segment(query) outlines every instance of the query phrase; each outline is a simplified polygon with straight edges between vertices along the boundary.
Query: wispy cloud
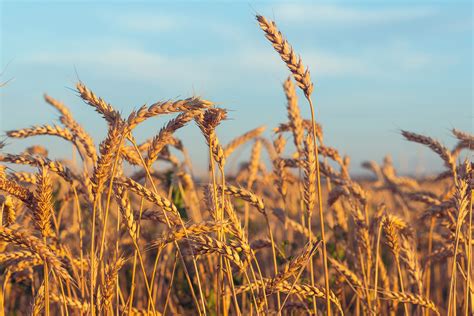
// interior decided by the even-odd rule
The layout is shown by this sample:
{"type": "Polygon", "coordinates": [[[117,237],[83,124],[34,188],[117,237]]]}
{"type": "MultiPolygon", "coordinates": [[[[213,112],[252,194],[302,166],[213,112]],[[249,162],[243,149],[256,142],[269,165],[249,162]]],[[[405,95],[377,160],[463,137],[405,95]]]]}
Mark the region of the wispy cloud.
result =
{"type": "Polygon", "coordinates": [[[444,58],[440,56],[436,56],[432,53],[430,53],[411,48],[408,43],[399,41],[394,41],[390,46],[386,48],[386,51],[390,52],[387,56],[387,60],[392,63],[392,65],[402,70],[407,71],[415,71],[420,70],[427,67],[431,67],[432,65],[443,66],[449,62],[444,58]]]}
{"type": "Polygon", "coordinates": [[[113,12],[109,12],[101,13],[100,17],[108,23],[118,26],[123,29],[128,31],[147,32],[167,32],[176,31],[177,29],[186,25],[186,19],[182,19],[174,15],[155,12],[133,11],[135,12],[127,12],[126,14],[113,12]]]}
{"type": "Polygon", "coordinates": [[[99,12],[99,19],[122,30],[129,32],[135,32],[142,35],[175,34],[178,32],[186,32],[189,36],[198,33],[200,37],[203,33],[214,36],[218,36],[221,38],[231,38],[235,41],[244,41],[241,26],[230,23],[226,20],[219,16],[214,16],[210,19],[200,15],[196,20],[196,15],[174,11],[150,11],[137,10],[125,13],[121,11],[99,12]]]}
{"type": "Polygon", "coordinates": [[[357,24],[364,25],[384,24],[403,21],[419,19],[432,16],[437,12],[435,8],[429,6],[383,7],[345,6],[331,5],[297,4],[282,4],[272,8],[278,20],[294,23],[306,23],[311,22],[320,24],[329,23],[357,24]]]}
{"type": "Polygon", "coordinates": [[[79,69],[85,69],[95,72],[106,72],[110,75],[114,76],[120,74],[130,79],[141,81],[154,80],[162,78],[173,83],[177,83],[184,77],[199,77],[203,82],[207,81],[209,72],[204,70],[206,66],[196,62],[191,57],[187,58],[182,58],[163,55],[136,48],[115,47],[97,51],[93,50],[89,50],[69,52],[46,52],[30,55],[22,59],[23,62],[34,64],[69,65],[74,65],[79,69]]]}
{"type": "MultiPolygon", "coordinates": [[[[202,88],[208,86],[218,87],[224,84],[232,84],[232,78],[239,80],[252,74],[261,73],[284,73],[286,70],[276,54],[270,50],[260,50],[250,47],[245,47],[222,54],[209,54],[197,56],[179,56],[167,55],[139,48],[125,48],[119,45],[110,46],[105,49],[96,48],[82,51],[64,52],[48,52],[36,53],[23,57],[21,61],[29,64],[66,65],[70,66],[74,65],[79,69],[95,72],[107,73],[110,77],[120,75],[139,82],[151,80],[163,82],[165,86],[180,85],[184,79],[189,82],[195,82],[202,88]]],[[[366,77],[382,77],[402,71],[408,73],[429,67],[435,63],[439,65],[440,61],[437,57],[415,49],[404,43],[394,43],[387,48],[374,48],[365,53],[346,55],[339,52],[311,49],[304,51],[304,62],[317,77],[355,78],[366,77]]]]}

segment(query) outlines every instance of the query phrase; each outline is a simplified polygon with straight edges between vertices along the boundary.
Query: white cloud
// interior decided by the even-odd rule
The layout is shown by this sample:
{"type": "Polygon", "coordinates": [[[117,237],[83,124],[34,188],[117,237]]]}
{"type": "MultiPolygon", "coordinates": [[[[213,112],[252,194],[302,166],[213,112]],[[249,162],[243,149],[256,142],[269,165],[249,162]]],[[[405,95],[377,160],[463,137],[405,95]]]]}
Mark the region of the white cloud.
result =
{"type": "MultiPolygon", "coordinates": [[[[83,71],[98,73],[104,73],[111,77],[128,79],[138,82],[154,81],[169,87],[180,85],[184,82],[198,84],[197,88],[229,86],[242,79],[257,73],[284,74],[286,69],[279,57],[270,47],[264,49],[246,46],[224,53],[214,52],[204,55],[197,56],[192,54],[181,56],[166,55],[140,48],[126,48],[120,43],[107,43],[106,47],[90,45],[85,48],[60,52],[47,51],[26,55],[21,61],[29,64],[58,65],[74,66],[83,71]]],[[[310,69],[315,78],[324,77],[349,78],[375,77],[380,78],[391,75],[404,74],[425,69],[434,65],[438,66],[447,63],[442,58],[419,50],[404,42],[393,42],[382,46],[371,47],[364,51],[353,52],[346,54],[329,50],[306,49],[303,55],[303,61],[310,69]]]]}
{"type": "Polygon", "coordinates": [[[94,51],[90,50],[69,52],[44,52],[40,54],[35,54],[22,59],[23,62],[35,64],[68,65],[73,65],[80,69],[84,69],[95,72],[105,72],[112,76],[120,75],[130,79],[141,81],[161,79],[174,83],[178,83],[183,77],[191,78],[196,77],[205,82],[209,80],[211,74],[204,68],[206,64],[198,63],[191,56],[188,58],[181,58],[162,55],[135,48],[129,48],[118,47],[94,51]]]}
{"type": "Polygon", "coordinates": [[[275,19],[293,23],[305,23],[312,22],[318,24],[331,23],[356,24],[365,25],[382,24],[412,20],[428,17],[433,15],[437,12],[434,8],[427,6],[409,6],[405,7],[373,8],[353,6],[349,6],[302,4],[282,4],[272,8],[275,14],[275,19]]]}
{"type": "MultiPolygon", "coordinates": [[[[216,84],[221,80],[215,75],[221,75],[227,70],[233,77],[243,73],[250,73],[262,71],[272,71],[285,69],[277,55],[271,50],[258,51],[252,48],[248,48],[223,54],[196,57],[191,55],[187,57],[166,56],[140,49],[131,49],[118,47],[105,50],[64,52],[48,52],[38,53],[22,58],[23,62],[35,64],[74,65],[81,69],[95,69],[99,71],[106,70],[111,73],[120,72],[129,77],[143,80],[165,78],[169,80],[178,82],[184,77],[206,82],[215,81],[216,84]]],[[[362,76],[370,74],[371,68],[366,61],[329,52],[319,51],[307,51],[304,56],[304,62],[320,76],[362,76]]]]}
{"type": "Polygon", "coordinates": [[[120,27],[128,31],[147,32],[171,32],[181,27],[186,20],[174,15],[154,12],[127,12],[127,14],[119,13],[110,13],[102,13],[102,18],[109,23],[120,27]]]}
{"type": "MultiPolygon", "coordinates": [[[[70,52],[46,52],[28,57],[29,62],[50,63],[60,63],[105,70],[111,73],[123,72],[127,76],[137,80],[144,80],[164,78],[168,81],[179,83],[185,75],[194,82],[220,84],[219,74],[226,71],[235,77],[264,70],[274,72],[284,68],[275,53],[269,49],[257,49],[251,46],[236,27],[219,21],[207,20],[205,24],[207,30],[222,39],[222,44],[238,48],[221,53],[211,51],[206,55],[195,56],[191,51],[185,56],[165,55],[141,48],[134,45],[127,46],[123,43],[101,43],[70,52]]],[[[302,53],[304,61],[317,76],[340,77],[356,76],[354,77],[379,76],[388,73],[391,69],[409,71],[426,67],[434,62],[434,57],[415,48],[391,43],[382,43],[372,47],[347,53],[340,50],[317,49],[308,47],[302,53]]],[[[272,7],[276,19],[289,22],[293,24],[306,23],[377,24],[421,18],[435,14],[435,10],[427,6],[383,7],[379,6],[374,8],[354,6],[295,4],[280,4],[272,7]]],[[[113,14],[105,13],[102,18],[124,29],[142,32],[172,32],[192,27],[191,20],[179,15],[175,12],[157,12],[136,11],[125,14],[113,14]]]]}

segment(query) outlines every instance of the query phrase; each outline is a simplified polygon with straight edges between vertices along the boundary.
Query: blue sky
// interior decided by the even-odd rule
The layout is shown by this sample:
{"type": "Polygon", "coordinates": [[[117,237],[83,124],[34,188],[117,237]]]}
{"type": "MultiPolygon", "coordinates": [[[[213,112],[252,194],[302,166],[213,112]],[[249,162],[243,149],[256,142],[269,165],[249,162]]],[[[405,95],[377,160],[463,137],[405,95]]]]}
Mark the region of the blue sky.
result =
{"type": "MultiPolygon", "coordinates": [[[[270,129],[286,119],[285,100],[281,85],[289,73],[259,29],[254,18],[255,11],[273,19],[309,67],[315,84],[314,97],[319,120],[324,126],[326,143],[351,156],[353,171],[360,172],[360,162],[367,159],[381,161],[386,154],[391,154],[402,172],[439,170],[442,164],[426,149],[403,140],[398,131],[404,129],[436,137],[450,146],[455,142],[449,131],[453,127],[472,132],[473,107],[472,6],[471,1],[325,1],[258,2],[254,1],[182,1],[178,2],[144,1],[138,3],[131,1],[0,1],[1,21],[0,54],[1,81],[14,78],[0,93],[0,131],[57,121],[55,111],[42,101],[44,91],[69,105],[78,121],[84,125],[97,140],[103,139],[106,131],[102,119],[78,98],[72,89],[79,79],[127,115],[132,110],[155,101],[199,95],[229,109],[230,118],[217,131],[223,144],[235,136],[262,124],[270,129]]],[[[177,133],[188,147],[197,168],[205,168],[204,141],[195,126],[190,126],[177,133]]],[[[8,150],[17,152],[34,142],[41,142],[51,149],[52,156],[61,157],[70,154],[69,144],[49,138],[11,141],[8,150]]],[[[158,132],[167,118],[153,119],[137,130],[137,138],[142,140],[158,132]]],[[[304,115],[309,117],[307,105],[300,96],[300,106],[304,115]]]]}

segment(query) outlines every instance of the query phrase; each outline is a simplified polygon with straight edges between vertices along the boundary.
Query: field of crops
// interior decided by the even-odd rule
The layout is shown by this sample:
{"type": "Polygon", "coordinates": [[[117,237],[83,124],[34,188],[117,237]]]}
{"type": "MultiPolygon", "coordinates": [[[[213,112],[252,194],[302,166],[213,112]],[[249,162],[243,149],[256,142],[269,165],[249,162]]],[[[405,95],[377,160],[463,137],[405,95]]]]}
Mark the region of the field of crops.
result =
{"type": "Polygon", "coordinates": [[[379,163],[368,159],[362,166],[374,175],[369,179],[352,179],[350,158],[324,142],[324,126],[319,125],[313,98],[313,82],[304,61],[280,32],[274,22],[258,14],[257,21],[264,35],[281,59],[289,74],[283,85],[287,106],[274,111],[286,111],[288,120],[277,126],[255,128],[225,144],[220,142],[217,127],[226,128],[227,109],[199,97],[163,101],[123,114],[81,81],[76,86],[78,96],[101,116],[108,129],[106,138],[98,142],[77,122],[66,104],[45,94],[45,103],[57,111],[61,125],[48,124],[5,131],[7,137],[0,146],[0,315],[132,315],[474,315],[474,302],[472,248],[472,162],[463,159],[473,147],[474,136],[467,131],[451,130],[458,143],[452,150],[431,137],[401,130],[400,137],[423,146],[444,163],[445,172],[422,178],[398,176],[389,156],[379,163]],[[74,146],[75,159],[54,160],[48,157],[48,149],[40,145],[29,147],[19,153],[10,153],[6,144],[24,138],[45,135],[61,138],[74,146]],[[208,150],[200,154],[209,159],[208,176],[196,178],[192,168],[192,158],[175,132],[192,124],[198,126],[208,150]],[[169,119],[156,135],[141,143],[135,142],[134,131],[138,125],[159,116],[169,119]],[[226,161],[246,144],[252,151],[234,171],[226,168],[226,161]],[[300,110],[310,108],[311,117],[301,117],[300,110]],[[266,128],[271,137],[262,136],[266,128]]]}

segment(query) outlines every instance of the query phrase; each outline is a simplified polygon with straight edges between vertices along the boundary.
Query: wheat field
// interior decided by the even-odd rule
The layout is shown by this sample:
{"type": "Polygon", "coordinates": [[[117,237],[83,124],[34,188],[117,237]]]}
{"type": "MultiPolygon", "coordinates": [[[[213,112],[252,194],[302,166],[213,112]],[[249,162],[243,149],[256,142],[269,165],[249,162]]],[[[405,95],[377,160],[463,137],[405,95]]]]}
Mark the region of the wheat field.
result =
{"type": "Polygon", "coordinates": [[[57,111],[61,125],[48,124],[7,131],[8,140],[48,135],[58,137],[72,144],[77,159],[48,159],[48,150],[40,145],[29,147],[20,153],[9,153],[6,142],[0,144],[0,315],[357,315],[474,315],[474,290],[472,280],[472,162],[461,157],[470,156],[474,135],[453,128],[457,144],[452,150],[430,137],[402,130],[400,137],[423,146],[444,163],[445,172],[422,178],[398,176],[389,155],[380,163],[368,159],[362,166],[373,174],[372,179],[351,179],[350,158],[324,142],[323,126],[317,123],[312,79],[309,70],[273,21],[257,14],[258,25],[290,73],[281,88],[286,96],[286,109],[288,120],[268,129],[271,137],[264,137],[265,126],[256,127],[226,144],[220,143],[217,127],[226,125],[227,111],[208,100],[193,96],[186,99],[168,100],[141,107],[127,115],[121,113],[82,82],[76,84],[77,96],[102,116],[108,132],[106,138],[97,143],[75,119],[65,104],[48,95],[43,96],[46,103],[57,111]],[[202,156],[209,157],[208,177],[195,177],[191,158],[175,131],[196,124],[208,149],[202,156]],[[134,131],[138,125],[159,116],[169,119],[158,133],[142,143],[135,142],[134,131]],[[250,156],[234,170],[225,169],[226,161],[244,145],[252,146],[250,156]],[[304,107],[310,109],[311,117],[303,118],[299,110],[304,107]],[[305,97],[298,100],[298,88],[305,97]]]}

